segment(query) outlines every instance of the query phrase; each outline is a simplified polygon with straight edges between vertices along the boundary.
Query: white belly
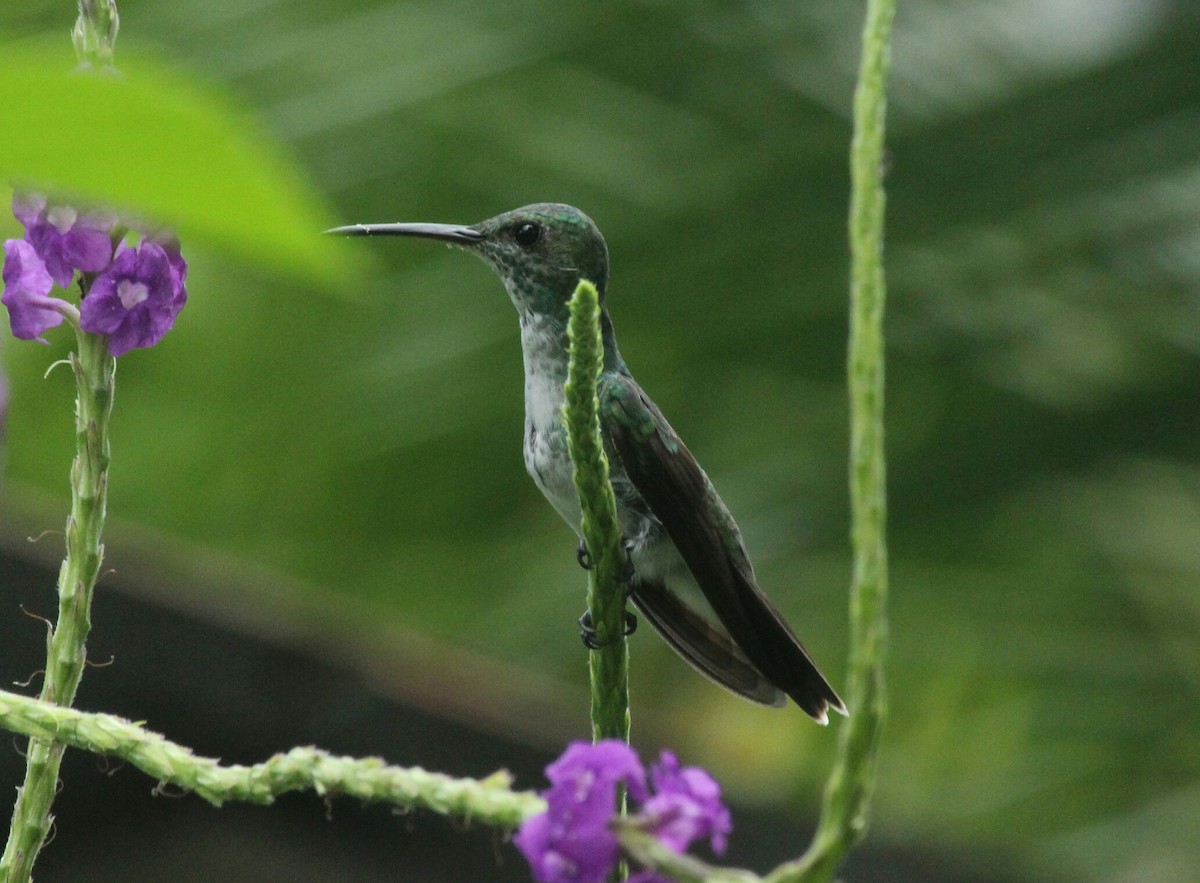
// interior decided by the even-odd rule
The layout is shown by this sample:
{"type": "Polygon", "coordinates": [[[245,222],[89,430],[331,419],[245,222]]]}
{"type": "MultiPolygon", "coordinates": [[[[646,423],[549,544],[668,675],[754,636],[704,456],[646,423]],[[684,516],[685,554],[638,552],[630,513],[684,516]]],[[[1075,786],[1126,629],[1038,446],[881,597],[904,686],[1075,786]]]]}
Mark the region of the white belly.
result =
{"type": "MultiPolygon", "coordinates": [[[[527,371],[525,387],[526,408],[524,458],[526,469],[542,493],[572,530],[581,536],[581,510],[573,479],[573,468],[567,449],[566,430],[562,420],[562,407],[565,399],[562,384],[551,371],[527,371]]],[[[720,631],[724,632],[679,553],[658,520],[646,512],[646,507],[618,464],[610,462],[611,478],[617,500],[618,517],[636,581],[661,582],[720,631]]]]}
{"type": "Polygon", "coordinates": [[[538,427],[527,419],[524,452],[524,458],[526,469],[540,490],[558,513],[576,533],[580,533],[581,511],[572,476],[573,469],[566,448],[565,432],[560,424],[556,427],[538,427]]]}

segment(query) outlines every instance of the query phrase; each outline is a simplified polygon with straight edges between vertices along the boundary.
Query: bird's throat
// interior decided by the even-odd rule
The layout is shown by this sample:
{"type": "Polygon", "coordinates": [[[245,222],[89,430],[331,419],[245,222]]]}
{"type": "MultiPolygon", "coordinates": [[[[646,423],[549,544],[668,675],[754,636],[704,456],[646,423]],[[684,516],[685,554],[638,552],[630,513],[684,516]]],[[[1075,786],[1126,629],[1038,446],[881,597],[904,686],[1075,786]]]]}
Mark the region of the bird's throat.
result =
{"type": "Polygon", "coordinates": [[[557,432],[561,426],[561,409],[564,402],[564,389],[568,368],[568,348],[566,331],[562,325],[543,315],[526,313],[521,316],[521,336],[524,366],[526,419],[533,429],[540,433],[557,432]]]}

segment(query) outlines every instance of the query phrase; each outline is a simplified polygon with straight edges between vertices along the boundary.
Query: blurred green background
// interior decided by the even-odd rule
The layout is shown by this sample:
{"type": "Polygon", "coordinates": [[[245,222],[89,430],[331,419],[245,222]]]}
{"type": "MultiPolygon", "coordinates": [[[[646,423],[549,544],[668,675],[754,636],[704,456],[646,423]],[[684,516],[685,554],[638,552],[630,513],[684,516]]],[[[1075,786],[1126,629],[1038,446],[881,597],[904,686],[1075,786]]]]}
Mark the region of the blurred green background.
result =
{"type": "MultiPolygon", "coordinates": [[[[627,361],[705,466],[741,525],[761,580],[836,685],[844,671],[848,574],[845,389],[847,147],[862,8],[841,2],[639,3],[337,2],[124,0],[117,57],[148,56],[214,93],[252,149],[291,159],[277,192],[245,189],[245,212],[223,237],[202,179],[179,210],[192,300],[162,345],[120,360],[107,555],[126,593],[335,661],[378,692],[545,750],[586,734],[586,666],[575,628],[585,589],[570,533],[541,498],[521,466],[522,381],[515,315],[500,285],[481,263],[426,242],[371,241],[311,246],[327,277],[235,232],[283,204],[304,206],[319,226],[394,219],[469,223],[531,201],[566,201],[587,210],[607,236],[613,264],[608,302],[627,361]]],[[[888,167],[888,422],[892,582],[891,700],[872,839],[965,856],[961,880],[985,865],[1027,880],[1191,880],[1200,864],[1200,72],[1200,5],[1184,0],[902,0],[896,24],[888,167]]],[[[710,686],[645,629],[632,643],[635,741],[648,755],[664,744],[711,770],[739,802],[811,817],[836,739],[794,711],[758,710],[710,686]]],[[[72,394],[66,372],[41,375],[69,344],[60,330],[47,348],[4,341],[10,393],[0,534],[9,553],[53,559],[53,543],[24,544],[64,516],[72,394]]],[[[72,4],[38,0],[0,10],[0,54],[68,37],[72,4]]],[[[49,135],[69,154],[89,135],[66,127],[49,135]]],[[[227,187],[239,175],[214,158],[206,174],[227,187]]],[[[144,124],[148,154],[173,136],[144,124]]],[[[114,712],[140,717],[133,696],[114,712]]]]}

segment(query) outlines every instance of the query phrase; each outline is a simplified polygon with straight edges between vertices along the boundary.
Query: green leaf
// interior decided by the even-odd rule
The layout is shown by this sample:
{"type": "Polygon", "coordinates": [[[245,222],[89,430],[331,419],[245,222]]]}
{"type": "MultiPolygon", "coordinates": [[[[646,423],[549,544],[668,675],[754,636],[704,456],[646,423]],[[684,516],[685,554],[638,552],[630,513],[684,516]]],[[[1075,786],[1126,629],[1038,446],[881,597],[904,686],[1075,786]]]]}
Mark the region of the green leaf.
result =
{"type": "Polygon", "coordinates": [[[338,245],[319,237],[332,215],[286,154],[263,133],[256,122],[229,99],[191,77],[149,59],[120,52],[120,73],[71,70],[74,62],[58,40],[52,47],[36,43],[6,49],[0,60],[0,132],[0,175],[16,183],[57,188],[83,200],[93,200],[134,212],[177,227],[183,239],[196,237],[272,268],[330,284],[339,278],[338,245]]]}

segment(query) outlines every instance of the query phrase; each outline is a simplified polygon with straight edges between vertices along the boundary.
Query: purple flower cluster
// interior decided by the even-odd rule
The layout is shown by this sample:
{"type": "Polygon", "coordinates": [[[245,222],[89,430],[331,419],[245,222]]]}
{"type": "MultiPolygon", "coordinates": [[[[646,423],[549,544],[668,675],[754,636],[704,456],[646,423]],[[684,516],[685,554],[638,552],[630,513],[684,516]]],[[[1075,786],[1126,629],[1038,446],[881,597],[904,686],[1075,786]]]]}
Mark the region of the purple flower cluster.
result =
{"type": "Polygon", "coordinates": [[[176,239],[160,235],[143,235],[135,245],[126,244],[117,215],[106,212],[84,212],[35,194],[16,193],[13,200],[13,213],[25,229],[24,238],[4,241],[3,292],[0,302],[8,309],[12,332],[19,339],[45,341],[40,335],[76,314],[82,330],[107,336],[109,354],[116,358],[132,349],[154,346],[170,329],[187,299],[185,281],[188,269],[176,239]],[[82,273],[81,288],[85,294],[78,310],[64,299],[48,296],[55,282],[63,289],[69,288],[77,272],[82,273]]]}
{"type": "MultiPolygon", "coordinates": [[[[696,767],[681,767],[674,754],[664,751],[658,763],[650,767],[648,788],[646,771],[633,748],[618,740],[605,740],[593,745],[576,741],[546,771],[552,786],[544,793],[548,811],[527,819],[514,839],[532,866],[534,878],[541,883],[601,883],[614,867],[620,855],[617,838],[610,825],[617,812],[617,787],[623,784],[631,801],[641,806],[633,820],[673,850],[681,853],[697,840],[708,839],[715,852],[722,853],[732,824],[729,812],[720,799],[720,788],[707,772],[696,767]]],[[[665,879],[651,871],[641,871],[630,877],[631,883],[659,883],[665,879]]]]}

